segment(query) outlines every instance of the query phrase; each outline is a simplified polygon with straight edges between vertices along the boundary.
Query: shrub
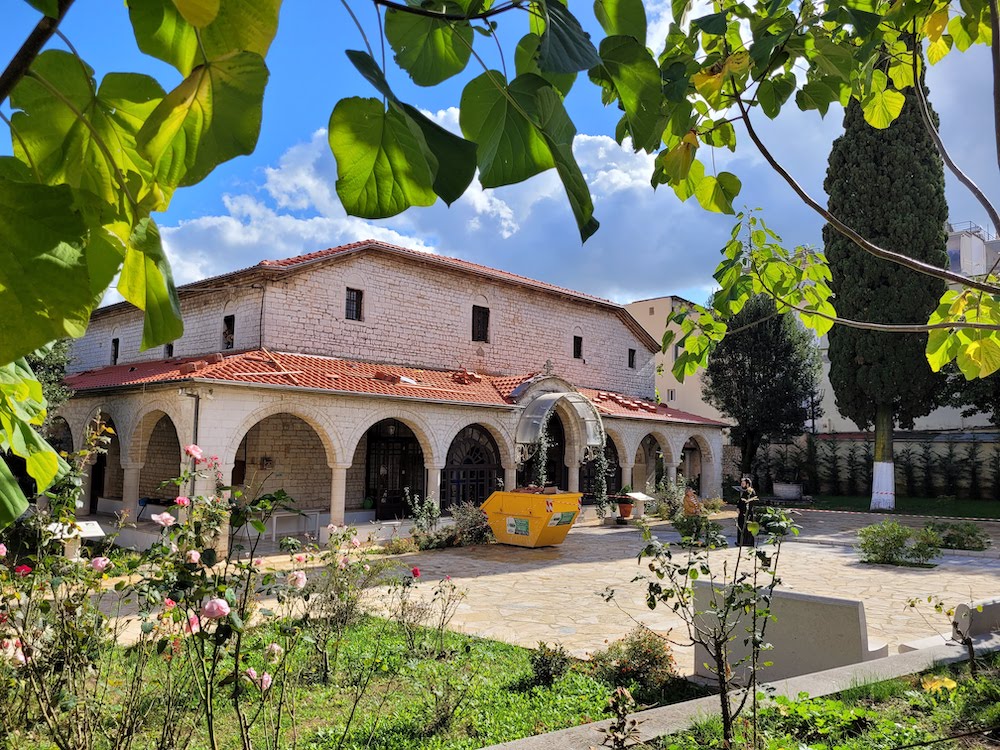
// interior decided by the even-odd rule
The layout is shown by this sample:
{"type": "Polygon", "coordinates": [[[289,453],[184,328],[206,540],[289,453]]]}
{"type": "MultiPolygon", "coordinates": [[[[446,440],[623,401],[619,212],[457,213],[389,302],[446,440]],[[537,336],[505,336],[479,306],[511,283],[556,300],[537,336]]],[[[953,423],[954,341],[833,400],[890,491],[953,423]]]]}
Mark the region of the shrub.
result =
{"type": "Polygon", "coordinates": [[[973,522],[931,522],[925,527],[937,533],[940,537],[940,547],[951,549],[982,551],[986,549],[991,543],[989,536],[973,522]]]}
{"type": "Polygon", "coordinates": [[[476,504],[469,502],[464,502],[452,506],[451,511],[459,541],[462,546],[468,546],[488,544],[496,541],[488,521],[487,514],[476,504]]]}
{"type": "Polygon", "coordinates": [[[411,538],[397,537],[393,537],[386,542],[382,549],[385,554],[390,555],[400,555],[415,552],[420,549],[417,545],[411,538]]]}
{"type": "Polygon", "coordinates": [[[639,701],[646,704],[661,702],[679,682],[675,660],[668,642],[644,626],[639,626],[623,638],[610,644],[607,649],[591,654],[591,664],[595,676],[612,687],[628,687],[639,701]]]}
{"type": "Polygon", "coordinates": [[[924,564],[940,554],[941,538],[933,529],[926,528],[916,532],[894,521],[885,521],[858,530],[858,548],[863,562],[898,565],[909,563],[924,564]]]}
{"type": "Polygon", "coordinates": [[[552,686],[554,682],[566,674],[570,668],[571,657],[562,645],[557,643],[550,647],[547,643],[540,641],[536,650],[531,653],[530,659],[533,675],[533,684],[546,687],[552,686]]]}
{"type": "Polygon", "coordinates": [[[420,550],[426,550],[441,549],[459,546],[460,542],[458,533],[454,526],[449,526],[444,528],[423,532],[418,531],[414,528],[413,535],[413,540],[420,550]]]}

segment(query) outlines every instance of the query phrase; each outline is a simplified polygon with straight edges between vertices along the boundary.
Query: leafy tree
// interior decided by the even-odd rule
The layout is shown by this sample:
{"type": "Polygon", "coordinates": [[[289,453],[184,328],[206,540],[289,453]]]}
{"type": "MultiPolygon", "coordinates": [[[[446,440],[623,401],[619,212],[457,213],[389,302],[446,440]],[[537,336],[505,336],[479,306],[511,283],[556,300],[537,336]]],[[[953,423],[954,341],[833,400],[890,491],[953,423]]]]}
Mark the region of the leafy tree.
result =
{"type": "MultiPolygon", "coordinates": [[[[643,0],[594,0],[593,13],[605,35],[594,43],[576,17],[585,7],[552,0],[465,0],[435,5],[377,0],[378,31],[399,66],[420,86],[432,86],[479,65],[459,100],[461,137],[444,130],[391,91],[355,9],[366,0],[341,0],[366,50],[346,52],[378,97],[346,97],[334,105],[327,132],[338,167],[337,192],[348,214],[380,218],[463,195],[477,172],[484,188],[512,184],[553,168],[561,180],[584,240],[598,228],[589,189],[571,151],[576,130],[562,99],[584,71],[602,103],[619,107],[618,141],[656,156],[651,181],[711,211],[731,214],[742,185],[738,175],[712,168],[714,150],[739,147],[735,124],[804,202],[871,256],[953,284],[927,322],[889,330],[928,333],[927,358],[935,371],[953,360],[970,380],[1000,370],[1000,279],[992,272],[980,280],[924,263],[871,242],[810,197],[769,151],[754,126],[758,115],[776,119],[787,106],[826,113],[832,103],[859,102],[867,124],[882,130],[901,114],[904,90],[920,76],[920,60],[908,52],[904,34],[924,45],[932,65],[951,52],[1000,38],[1000,21],[985,0],[874,1],[870,3],[714,0],[710,13],[693,18],[694,0],[672,2],[673,21],[658,57],[646,48],[647,24],[643,0]],[[525,24],[511,37],[497,32],[512,16],[525,24]],[[515,48],[503,41],[522,35],[515,48]]],[[[74,0],[26,0],[43,15],[0,75],[0,104],[9,103],[13,156],[0,159],[0,449],[21,451],[40,488],[52,483],[60,467],[46,443],[20,434],[45,421],[45,403],[22,357],[52,340],[83,335],[92,309],[114,278],[124,298],[144,312],[143,350],[181,337],[180,307],[153,213],[167,209],[175,189],[199,183],[220,163],[255,149],[268,73],[265,59],[276,31],[281,0],[129,0],[126,5],[138,49],[174,67],[183,79],[168,92],[150,75],[109,73],[100,82],[64,36],[56,49],[46,49],[67,13],[78,12],[74,0]]],[[[679,312],[684,348],[673,369],[679,378],[702,367],[749,296],[766,292],[822,335],[835,323],[871,328],[882,324],[840,317],[832,303],[825,257],[811,249],[786,247],[758,216],[741,216],[715,275],[722,289],[710,306],[679,312]]],[[[1000,226],[998,211],[931,135],[953,173],[972,190],[995,226],[1000,226]]],[[[25,502],[0,473],[0,525],[25,502]]],[[[1000,72],[1000,57],[993,55],[994,80],[1000,72]]]]}
{"type": "Polygon", "coordinates": [[[63,382],[69,362],[70,354],[70,341],[63,339],[56,342],[27,356],[25,359],[39,382],[50,413],[56,410],[72,396],[72,391],[63,382]]]}
{"type": "Polygon", "coordinates": [[[962,417],[971,417],[977,414],[981,413],[989,417],[990,422],[996,427],[1000,427],[1000,375],[995,374],[985,378],[968,380],[956,370],[951,370],[948,374],[948,404],[957,408],[962,408],[962,417]]]}
{"type": "Polygon", "coordinates": [[[763,294],[752,298],[732,320],[733,331],[718,345],[709,360],[702,386],[704,399],[737,424],[731,429],[731,439],[741,450],[740,471],[748,475],[762,442],[780,440],[800,435],[804,432],[810,398],[816,394],[820,372],[820,359],[815,337],[793,317],[779,315],[773,300],[763,294]]]}
{"type": "MultiPolygon", "coordinates": [[[[924,125],[916,89],[909,88],[899,117],[885,130],[868,127],[861,104],[851,101],[844,116],[845,133],[834,142],[824,186],[829,196],[829,209],[879,245],[903,252],[920,261],[942,267],[947,264],[945,224],[948,216],[942,162],[924,125]]],[[[928,414],[940,401],[944,379],[926,364],[924,337],[916,333],[890,333],[837,326],[829,331],[830,378],[839,411],[863,429],[876,428],[871,509],[893,509],[895,496],[893,445],[894,423],[912,429],[915,418],[928,414]]],[[[876,260],[828,224],[824,229],[825,250],[832,276],[831,284],[840,314],[884,324],[914,324],[928,319],[945,290],[944,281],[876,260]]]]}

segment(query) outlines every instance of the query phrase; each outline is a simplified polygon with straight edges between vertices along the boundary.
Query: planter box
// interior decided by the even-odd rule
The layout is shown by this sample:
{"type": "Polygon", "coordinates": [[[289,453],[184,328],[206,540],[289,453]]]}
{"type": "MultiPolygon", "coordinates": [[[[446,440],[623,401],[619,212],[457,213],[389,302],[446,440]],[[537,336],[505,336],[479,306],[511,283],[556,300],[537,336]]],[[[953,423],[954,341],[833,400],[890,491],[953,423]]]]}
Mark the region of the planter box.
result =
{"type": "Polygon", "coordinates": [[[801,500],[803,496],[803,485],[800,483],[791,483],[773,482],[773,492],[776,497],[783,500],[801,500]]]}

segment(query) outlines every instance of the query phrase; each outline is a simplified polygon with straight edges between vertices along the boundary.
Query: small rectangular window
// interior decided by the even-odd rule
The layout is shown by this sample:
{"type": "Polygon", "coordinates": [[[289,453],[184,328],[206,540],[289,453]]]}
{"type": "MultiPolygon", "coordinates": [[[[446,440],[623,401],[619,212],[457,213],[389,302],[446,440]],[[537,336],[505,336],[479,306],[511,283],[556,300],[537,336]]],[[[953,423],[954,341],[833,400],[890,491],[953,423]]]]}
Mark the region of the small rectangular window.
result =
{"type": "Polygon", "coordinates": [[[631,370],[636,368],[636,350],[631,348],[628,351],[628,366],[631,370]]]}
{"type": "Polygon", "coordinates": [[[668,402],[672,402],[676,400],[676,393],[675,389],[668,389],[667,394],[667,398],[668,402]]]}
{"type": "Polygon", "coordinates": [[[654,315],[655,313],[655,308],[654,306],[650,306],[649,309],[649,315],[654,315]]]}
{"type": "Polygon", "coordinates": [[[577,359],[582,359],[582,347],[583,341],[582,336],[573,336],[573,357],[577,359]]]}
{"type": "Polygon", "coordinates": [[[224,317],[222,342],[224,350],[230,350],[234,348],[235,332],[235,315],[228,315],[224,317]]]}
{"type": "Polygon", "coordinates": [[[345,319],[359,321],[363,320],[363,290],[347,288],[346,293],[345,319]]]}
{"type": "Polygon", "coordinates": [[[490,312],[489,308],[477,305],[473,305],[472,312],[472,341],[489,343],[489,322],[490,312]]]}
{"type": "Polygon", "coordinates": [[[174,356],[174,343],[168,343],[164,345],[163,355],[164,353],[164,358],[168,359],[174,356]]]}
{"type": "Polygon", "coordinates": [[[119,358],[120,342],[119,338],[113,338],[111,342],[111,365],[117,365],[119,358]]]}

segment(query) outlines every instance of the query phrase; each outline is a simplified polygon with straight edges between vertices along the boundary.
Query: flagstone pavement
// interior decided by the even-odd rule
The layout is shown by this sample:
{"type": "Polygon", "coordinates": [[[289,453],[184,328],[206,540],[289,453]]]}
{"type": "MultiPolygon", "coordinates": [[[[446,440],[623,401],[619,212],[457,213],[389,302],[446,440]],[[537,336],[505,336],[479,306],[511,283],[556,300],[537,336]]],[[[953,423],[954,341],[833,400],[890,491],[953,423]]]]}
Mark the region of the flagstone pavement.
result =
{"type": "MultiPolygon", "coordinates": [[[[647,571],[636,560],[643,543],[636,528],[591,526],[575,527],[560,547],[528,549],[499,545],[423,552],[398,558],[401,564],[419,565],[423,581],[449,575],[467,594],[451,625],[455,630],[535,648],[539,641],[560,642],[572,653],[581,657],[628,633],[639,622],[682,643],[685,639],[682,621],[663,605],[652,611],[646,606],[644,585],[631,579],[647,571]],[[609,604],[599,595],[611,587],[615,597],[609,604]]],[[[951,631],[946,619],[927,605],[911,609],[906,602],[912,598],[940,597],[949,607],[961,602],[1000,596],[1000,561],[994,557],[945,555],[930,569],[861,564],[852,546],[857,527],[878,521],[872,515],[803,511],[798,517],[803,540],[816,542],[783,544],[778,565],[781,588],[807,593],[858,599],[864,602],[869,639],[888,643],[892,654],[901,642],[951,631]]],[[[674,646],[681,672],[693,673],[693,654],[690,648],[674,646]]],[[[738,551],[732,548],[709,553],[715,571],[726,560],[731,566],[738,551]]],[[[664,542],[678,538],[667,525],[656,525],[653,533],[664,542]]],[[[1000,536],[1000,524],[984,524],[994,538],[1000,536]]],[[[724,523],[732,543],[733,525],[729,518],[724,523]]]]}

